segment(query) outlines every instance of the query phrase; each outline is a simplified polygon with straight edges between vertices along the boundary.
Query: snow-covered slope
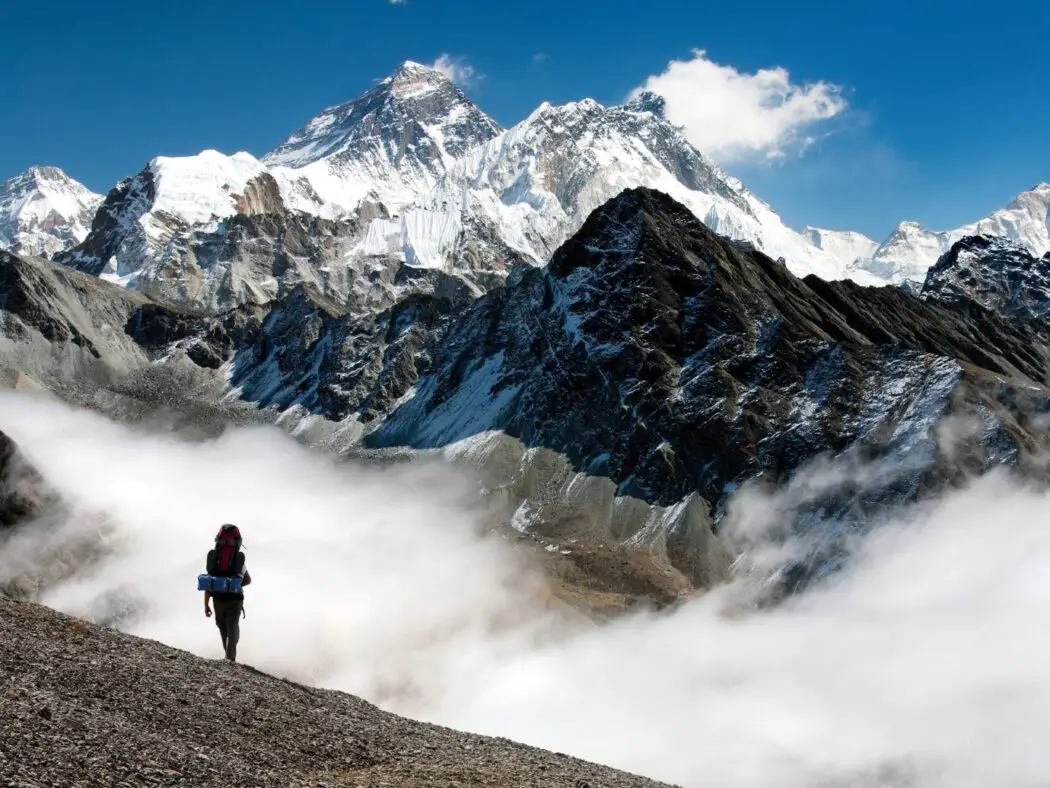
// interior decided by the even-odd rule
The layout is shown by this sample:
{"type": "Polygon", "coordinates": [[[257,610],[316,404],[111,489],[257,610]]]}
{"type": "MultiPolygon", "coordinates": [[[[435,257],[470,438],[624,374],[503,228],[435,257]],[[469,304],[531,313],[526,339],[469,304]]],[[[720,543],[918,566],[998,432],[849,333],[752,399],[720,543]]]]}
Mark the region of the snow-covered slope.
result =
{"type": "MultiPolygon", "coordinates": [[[[347,256],[360,234],[360,227],[348,208],[319,199],[307,181],[281,168],[268,168],[252,156],[242,152],[229,156],[210,150],[192,157],[156,157],[136,176],[124,179],[107,195],[83,244],[55,258],[77,269],[190,308],[216,313],[246,302],[263,303],[276,297],[284,283],[312,282],[324,293],[332,289],[342,299],[349,297],[351,272],[327,268],[329,263],[347,256]]],[[[381,209],[360,202],[353,213],[360,216],[381,215],[381,209]]]]}
{"type": "Polygon", "coordinates": [[[804,237],[814,246],[841,261],[853,261],[859,258],[866,258],[871,257],[879,246],[877,242],[858,232],[850,231],[837,231],[811,227],[807,226],[803,231],[804,237]]]}
{"type": "Polygon", "coordinates": [[[931,231],[914,222],[903,221],[885,242],[869,255],[860,257],[851,268],[850,273],[862,271],[893,282],[911,281],[921,283],[929,269],[958,241],[968,236],[982,235],[1002,238],[1020,246],[1038,258],[1050,250],[1050,183],[1042,183],[1020,194],[1005,207],[976,222],[949,231],[931,231]]]}
{"type": "Polygon", "coordinates": [[[535,262],[541,262],[581,225],[587,214],[627,188],[643,186],[659,189],[684,204],[715,231],[735,239],[747,240],[771,257],[784,257],[789,267],[801,274],[815,273],[826,278],[840,278],[853,256],[842,256],[840,248],[821,249],[791,229],[767,205],[701,155],[663,115],[657,97],[641,97],[624,106],[605,107],[589,99],[560,106],[542,105],[520,124],[468,154],[453,168],[447,181],[430,197],[431,203],[459,200],[466,211],[492,224],[508,244],[535,262]]]}
{"type": "Polygon", "coordinates": [[[60,168],[49,166],[34,166],[0,184],[0,247],[22,254],[49,257],[82,241],[87,236],[93,214],[103,198],[67,175],[60,168]]]}

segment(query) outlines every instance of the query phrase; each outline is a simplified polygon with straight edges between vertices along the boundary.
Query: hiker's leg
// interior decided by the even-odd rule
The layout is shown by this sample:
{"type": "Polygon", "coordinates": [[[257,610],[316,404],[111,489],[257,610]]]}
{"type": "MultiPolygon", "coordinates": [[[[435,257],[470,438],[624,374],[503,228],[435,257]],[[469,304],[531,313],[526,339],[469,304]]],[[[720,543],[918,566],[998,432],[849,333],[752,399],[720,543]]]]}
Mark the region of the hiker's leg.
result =
{"type": "Polygon", "coordinates": [[[214,614],[215,622],[219,630],[224,654],[226,653],[228,640],[228,625],[227,621],[228,613],[228,606],[224,600],[217,599],[213,599],[214,605],[214,614]]]}
{"type": "Polygon", "coordinates": [[[239,639],[239,626],[242,608],[242,602],[238,601],[232,601],[229,606],[227,625],[227,634],[228,638],[227,642],[226,651],[227,658],[231,661],[236,661],[237,647],[239,639]]]}

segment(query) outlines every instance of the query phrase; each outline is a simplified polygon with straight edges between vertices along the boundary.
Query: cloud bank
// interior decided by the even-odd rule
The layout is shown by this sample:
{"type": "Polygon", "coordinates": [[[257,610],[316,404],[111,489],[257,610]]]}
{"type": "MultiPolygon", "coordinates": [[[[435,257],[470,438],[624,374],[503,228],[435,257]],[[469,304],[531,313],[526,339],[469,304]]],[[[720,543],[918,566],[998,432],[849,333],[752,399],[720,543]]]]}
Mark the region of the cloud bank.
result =
{"type": "Polygon", "coordinates": [[[789,72],[781,67],[765,68],[749,74],[711,61],[704,50],[694,50],[692,60],[672,60],[663,73],[649,77],[629,98],[643,91],[651,91],[665,97],[667,119],[683,128],[688,140],[702,152],[720,163],[727,164],[745,160],[774,160],[800,154],[815,140],[815,129],[821,123],[843,113],[848,108],[840,87],[823,81],[806,84],[793,83],[789,72]]]}
{"type": "MultiPolygon", "coordinates": [[[[243,527],[253,584],[248,590],[241,653],[244,661],[271,672],[360,694],[393,711],[474,731],[502,735],[687,786],[821,788],[836,785],[928,788],[1043,785],[1050,774],[1044,735],[1050,727],[1050,583],[1050,501],[1044,492],[1018,487],[1004,474],[993,474],[932,504],[919,506],[855,543],[850,568],[828,583],[773,609],[758,611],[739,606],[749,589],[730,584],[665,614],[636,615],[600,627],[584,625],[544,605],[542,583],[500,537],[487,533],[487,515],[466,479],[439,465],[401,465],[382,471],[313,455],[275,429],[235,429],[217,440],[195,444],[138,432],[37,397],[0,393],[0,424],[74,505],[74,517],[46,536],[29,525],[0,549],[0,583],[48,554],[42,543],[103,531],[108,558],[47,591],[42,601],[72,614],[114,616],[116,601],[133,601],[135,611],[118,620],[121,627],[216,659],[221,654],[214,623],[204,618],[195,579],[218,523],[232,520],[243,527]]],[[[762,506],[780,503],[767,492],[739,509],[749,520],[737,526],[757,540],[762,506]]]]}

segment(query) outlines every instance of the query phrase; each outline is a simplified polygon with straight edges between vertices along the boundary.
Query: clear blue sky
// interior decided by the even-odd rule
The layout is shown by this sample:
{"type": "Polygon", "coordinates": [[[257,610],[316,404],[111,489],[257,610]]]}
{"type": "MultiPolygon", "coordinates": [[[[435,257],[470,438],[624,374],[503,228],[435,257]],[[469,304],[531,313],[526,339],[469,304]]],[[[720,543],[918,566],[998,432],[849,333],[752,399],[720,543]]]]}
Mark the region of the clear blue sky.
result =
{"type": "Polygon", "coordinates": [[[156,155],[191,154],[205,148],[263,154],[322,108],[356,96],[407,58],[430,64],[443,52],[465,58],[483,77],[467,92],[502,125],[513,125],[541,101],[562,102],[589,96],[608,104],[698,48],[712,61],[745,72],[782,65],[799,84],[823,79],[842,87],[850,108],[827,125],[831,132],[802,156],[774,165],[735,161],[729,168],[792,224],[857,229],[881,239],[904,217],[941,229],[974,220],[1005,204],[1014,194],[1050,177],[1050,58],[1047,54],[1050,3],[1022,0],[996,6],[964,2],[831,0],[726,3],[604,0],[410,0],[397,4],[384,0],[225,0],[172,2],[56,1],[10,3],[0,30],[0,179],[34,164],[54,163],[95,190],[103,192],[156,155]]]}

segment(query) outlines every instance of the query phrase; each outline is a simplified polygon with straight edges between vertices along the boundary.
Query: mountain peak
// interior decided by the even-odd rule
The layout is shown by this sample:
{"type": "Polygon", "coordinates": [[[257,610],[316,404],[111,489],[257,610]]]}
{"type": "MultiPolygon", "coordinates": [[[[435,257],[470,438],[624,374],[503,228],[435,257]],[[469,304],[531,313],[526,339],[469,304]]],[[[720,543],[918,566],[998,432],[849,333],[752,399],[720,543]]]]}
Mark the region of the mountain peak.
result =
{"type": "Polygon", "coordinates": [[[649,112],[659,118],[666,118],[666,101],[664,97],[651,91],[645,90],[637,93],[624,105],[625,109],[638,112],[649,112]]]}
{"type": "Polygon", "coordinates": [[[380,82],[372,92],[382,92],[387,91],[400,98],[412,98],[428,91],[441,90],[452,90],[458,92],[458,88],[444,71],[431,66],[424,65],[414,61],[406,60],[388,77],[380,82]]]}
{"type": "Polygon", "coordinates": [[[550,273],[557,277],[566,276],[577,267],[592,265],[604,259],[617,258],[635,258],[644,247],[662,248],[684,245],[679,242],[687,236],[701,237],[708,241],[716,242],[717,236],[697,218],[693,212],[664,192],[646,187],[635,187],[625,189],[590,213],[580,230],[557,251],[549,266],[550,273]]]}
{"type": "Polygon", "coordinates": [[[72,179],[59,167],[52,165],[31,165],[25,172],[29,175],[38,180],[51,181],[71,181],[72,179]]]}
{"type": "Polygon", "coordinates": [[[86,236],[94,212],[103,198],[69,176],[61,168],[50,165],[33,165],[23,172],[0,183],[0,248],[7,248],[22,254],[49,257],[76,244],[86,236]]]}
{"type": "Polygon", "coordinates": [[[301,168],[325,159],[337,169],[361,169],[360,175],[367,181],[390,179],[391,171],[426,170],[423,180],[428,182],[443,174],[447,159],[462,155],[470,147],[484,143],[502,131],[498,124],[478,108],[441,70],[406,60],[389,76],[355,99],[324,110],[262,159],[265,164],[301,168]]]}
{"type": "Polygon", "coordinates": [[[80,185],[59,167],[52,165],[31,165],[24,171],[0,183],[0,191],[7,192],[12,189],[21,189],[30,188],[34,185],[54,184],[59,183],[80,185]]]}

